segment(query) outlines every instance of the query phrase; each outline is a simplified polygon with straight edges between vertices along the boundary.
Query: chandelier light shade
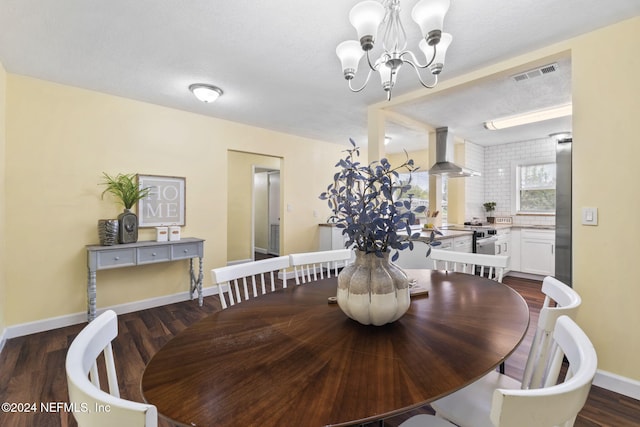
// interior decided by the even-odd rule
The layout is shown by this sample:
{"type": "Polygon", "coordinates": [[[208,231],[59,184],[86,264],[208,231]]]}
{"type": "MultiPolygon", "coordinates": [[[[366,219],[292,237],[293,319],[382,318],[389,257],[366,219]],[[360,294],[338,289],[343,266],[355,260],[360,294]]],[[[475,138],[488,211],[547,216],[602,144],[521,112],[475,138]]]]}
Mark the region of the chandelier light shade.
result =
{"type": "Polygon", "coordinates": [[[360,60],[364,55],[364,51],[360,48],[360,43],[354,40],[349,40],[341,43],[337,46],[336,52],[342,63],[345,78],[352,79],[357,71],[360,60]]]}
{"type": "MultiPolygon", "coordinates": [[[[433,75],[438,75],[442,70],[444,65],[446,52],[448,48],[452,41],[452,36],[448,33],[441,33],[441,36],[435,56],[432,61],[429,67],[430,70],[433,75]]],[[[419,47],[424,54],[428,62],[432,52],[432,47],[429,46],[426,39],[422,39],[419,43],[419,47]]]]}
{"type": "Polygon", "coordinates": [[[420,26],[423,36],[429,45],[431,46],[438,43],[443,27],[443,22],[450,5],[450,0],[422,0],[413,8],[411,16],[413,20],[420,26]]]}
{"type": "Polygon", "coordinates": [[[385,8],[378,1],[368,0],[357,4],[350,10],[349,19],[354,28],[356,29],[358,38],[363,46],[364,51],[373,48],[374,39],[377,33],[379,27],[385,16],[385,8]]]}
{"type": "Polygon", "coordinates": [[[189,86],[189,90],[193,93],[196,98],[205,103],[212,103],[220,97],[223,93],[222,89],[216,86],[205,84],[197,83],[189,86]]]}
{"type": "Polygon", "coordinates": [[[367,0],[354,5],[349,14],[349,20],[356,30],[358,39],[343,42],[338,45],[336,53],[341,62],[344,77],[347,81],[351,91],[358,92],[366,87],[371,77],[372,72],[379,72],[383,89],[387,94],[387,99],[391,100],[391,93],[396,81],[398,72],[404,63],[410,65],[415,71],[420,84],[428,89],[436,86],[438,77],[443,68],[446,51],[452,40],[452,35],[442,32],[444,18],[450,6],[450,0],[421,0],[414,6],[411,16],[421,29],[423,39],[417,44],[426,57],[426,63],[420,63],[413,52],[407,49],[407,39],[405,30],[400,18],[400,0],[382,0],[382,3],[372,0],[367,0]],[[359,63],[363,56],[366,56],[369,70],[363,85],[354,89],[352,82],[357,72],[359,63]],[[381,53],[375,57],[371,52],[378,44],[377,39],[378,31],[382,31],[382,43],[381,53]],[[432,77],[433,83],[429,84],[424,81],[421,75],[422,69],[427,69],[432,77]]]}

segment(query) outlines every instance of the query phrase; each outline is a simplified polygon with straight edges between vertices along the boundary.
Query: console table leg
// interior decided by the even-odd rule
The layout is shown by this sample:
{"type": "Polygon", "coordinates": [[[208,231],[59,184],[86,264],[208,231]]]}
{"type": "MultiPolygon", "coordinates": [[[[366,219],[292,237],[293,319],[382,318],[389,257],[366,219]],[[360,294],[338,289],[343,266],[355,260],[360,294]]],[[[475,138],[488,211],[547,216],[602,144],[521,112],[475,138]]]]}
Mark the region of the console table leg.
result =
{"type": "Polygon", "coordinates": [[[89,270],[88,274],[87,293],[87,311],[88,321],[90,322],[95,319],[96,315],[96,296],[97,292],[96,289],[96,272],[89,270]]]}
{"type": "Polygon", "coordinates": [[[198,290],[199,306],[203,306],[203,294],[202,290],[203,274],[203,258],[199,256],[199,267],[198,286],[198,290]]]}
{"type": "Polygon", "coordinates": [[[193,300],[193,296],[196,285],[193,267],[193,258],[189,258],[189,267],[190,287],[190,296],[190,300],[193,300]]]}
{"type": "Polygon", "coordinates": [[[197,290],[199,306],[203,306],[203,295],[202,291],[203,271],[203,264],[202,257],[198,257],[199,261],[199,271],[197,279],[194,272],[193,263],[194,258],[190,258],[190,272],[189,270],[190,278],[190,299],[193,300],[194,294],[197,290]]]}

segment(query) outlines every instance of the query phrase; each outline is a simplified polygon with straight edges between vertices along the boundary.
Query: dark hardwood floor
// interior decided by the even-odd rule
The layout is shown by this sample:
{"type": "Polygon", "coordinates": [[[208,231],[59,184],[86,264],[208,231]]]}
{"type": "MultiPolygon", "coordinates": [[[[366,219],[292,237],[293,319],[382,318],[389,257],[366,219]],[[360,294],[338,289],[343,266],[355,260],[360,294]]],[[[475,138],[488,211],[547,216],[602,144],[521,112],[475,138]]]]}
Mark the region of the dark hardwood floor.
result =
{"type": "MultiPolygon", "coordinates": [[[[0,356],[0,401],[18,404],[36,410],[29,412],[0,412],[0,426],[53,427],[77,426],[71,413],[65,410],[64,405],[68,398],[64,365],[67,348],[84,324],[12,339],[7,342],[0,356]]],[[[121,393],[124,398],[141,401],[140,381],[145,365],[153,355],[173,336],[194,322],[220,308],[218,297],[205,297],[203,307],[199,307],[195,301],[183,302],[119,316],[119,334],[114,343],[121,393]]],[[[640,401],[633,399],[593,386],[587,403],[576,421],[575,426],[580,427],[609,426],[613,427],[640,426],[640,401]]],[[[543,298],[540,290],[541,282],[507,277],[504,282],[523,295],[531,308],[531,323],[535,324],[543,298]]],[[[530,333],[523,344],[506,362],[506,374],[516,377],[521,376],[533,332],[530,327],[530,333]]],[[[431,412],[428,406],[419,410],[385,420],[385,426],[394,427],[413,414],[431,412]]],[[[169,426],[173,425],[161,419],[158,425],[169,426]]]]}

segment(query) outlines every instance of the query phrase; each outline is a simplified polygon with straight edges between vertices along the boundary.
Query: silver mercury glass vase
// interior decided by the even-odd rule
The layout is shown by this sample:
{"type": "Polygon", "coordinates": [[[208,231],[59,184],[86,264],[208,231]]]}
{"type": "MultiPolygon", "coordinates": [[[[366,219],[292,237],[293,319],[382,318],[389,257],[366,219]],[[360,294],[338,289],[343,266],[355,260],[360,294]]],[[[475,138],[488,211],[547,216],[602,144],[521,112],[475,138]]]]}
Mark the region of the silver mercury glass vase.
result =
{"type": "Polygon", "coordinates": [[[113,245],[118,243],[118,239],[119,221],[116,219],[102,219],[98,221],[98,232],[100,244],[104,246],[108,246],[113,245]]]}

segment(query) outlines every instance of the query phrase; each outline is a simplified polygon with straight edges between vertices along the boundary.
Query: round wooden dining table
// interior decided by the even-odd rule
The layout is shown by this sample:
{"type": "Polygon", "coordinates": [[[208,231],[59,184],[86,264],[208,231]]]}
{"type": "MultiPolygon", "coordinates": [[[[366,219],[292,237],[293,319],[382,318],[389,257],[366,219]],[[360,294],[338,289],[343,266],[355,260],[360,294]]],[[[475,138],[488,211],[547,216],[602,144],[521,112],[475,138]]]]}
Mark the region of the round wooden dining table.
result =
{"type": "Polygon", "coordinates": [[[428,294],[413,297],[408,312],[396,322],[382,326],[365,326],[347,317],[336,304],[328,304],[328,297],[335,296],[337,280],[332,278],[279,290],[213,313],[175,336],[151,359],[144,371],[141,385],[144,399],[157,407],[159,414],[177,424],[189,426],[297,426],[353,425],[382,419],[426,404],[474,381],[493,369],[508,357],[523,339],[529,324],[529,310],[523,298],[506,285],[473,275],[431,270],[406,270],[408,276],[430,290],[428,294]]]}

